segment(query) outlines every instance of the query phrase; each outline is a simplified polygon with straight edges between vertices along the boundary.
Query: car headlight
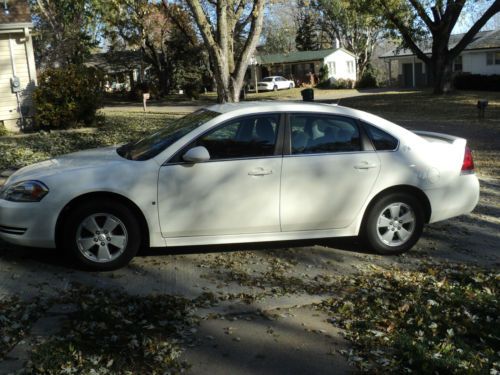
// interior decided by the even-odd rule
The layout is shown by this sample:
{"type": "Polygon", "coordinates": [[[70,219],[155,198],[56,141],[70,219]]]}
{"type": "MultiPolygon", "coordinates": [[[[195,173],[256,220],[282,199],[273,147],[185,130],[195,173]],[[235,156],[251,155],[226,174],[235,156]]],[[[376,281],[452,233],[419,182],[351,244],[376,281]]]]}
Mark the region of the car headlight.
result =
{"type": "Polygon", "coordinates": [[[5,186],[0,190],[0,199],[16,202],[38,202],[46,196],[49,191],[48,187],[40,181],[30,180],[28,181],[24,181],[5,186]]]}

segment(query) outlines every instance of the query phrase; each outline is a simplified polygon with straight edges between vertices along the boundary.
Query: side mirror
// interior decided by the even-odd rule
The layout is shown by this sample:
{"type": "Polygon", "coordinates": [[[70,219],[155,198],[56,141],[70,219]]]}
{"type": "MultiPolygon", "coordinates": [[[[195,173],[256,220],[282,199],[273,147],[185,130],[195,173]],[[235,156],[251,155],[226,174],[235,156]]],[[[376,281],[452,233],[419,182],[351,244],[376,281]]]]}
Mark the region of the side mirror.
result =
{"type": "Polygon", "coordinates": [[[195,163],[202,162],[210,160],[210,155],[207,149],[203,146],[198,146],[188,150],[183,156],[183,160],[189,162],[195,163]]]}

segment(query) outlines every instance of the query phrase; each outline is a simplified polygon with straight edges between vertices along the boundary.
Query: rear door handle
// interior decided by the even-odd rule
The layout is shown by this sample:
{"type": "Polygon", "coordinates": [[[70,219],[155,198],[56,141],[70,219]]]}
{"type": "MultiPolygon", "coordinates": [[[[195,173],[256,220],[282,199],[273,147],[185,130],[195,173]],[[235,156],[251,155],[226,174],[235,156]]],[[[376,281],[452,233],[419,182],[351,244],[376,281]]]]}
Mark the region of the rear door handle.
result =
{"type": "Polygon", "coordinates": [[[359,164],[353,167],[356,169],[361,170],[359,169],[363,170],[376,168],[377,166],[376,164],[372,164],[367,162],[362,162],[364,163],[359,164]]]}
{"type": "Polygon", "coordinates": [[[272,170],[263,168],[262,167],[258,167],[248,172],[248,175],[253,176],[261,176],[268,175],[272,174],[272,170]]]}

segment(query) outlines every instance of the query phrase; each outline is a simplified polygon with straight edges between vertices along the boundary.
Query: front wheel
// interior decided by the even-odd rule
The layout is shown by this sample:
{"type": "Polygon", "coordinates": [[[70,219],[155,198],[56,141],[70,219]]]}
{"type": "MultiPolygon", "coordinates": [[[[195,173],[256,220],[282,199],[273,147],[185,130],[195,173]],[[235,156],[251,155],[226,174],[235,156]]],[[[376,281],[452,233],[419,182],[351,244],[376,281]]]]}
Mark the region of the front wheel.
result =
{"type": "Polygon", "coordinates": [[[119,202],[98,200],[88,204],[79,206],[69,214],[64,230],[63,239],[64,249],[69,252],[78,265],[84,268],[96,271],[109,271],[125,266],[135,255],[141,246],[141,236],[139,223],[128,207],[119,202]]]}
{"type": "Polygon", "coordinates": [[[363,228],[363,236],[368,245],[379,254],[390,255],[400,254],[409,250],[413,247],[420,237],[423,229],[424,221],[424,213],[421,205],[419,201],[411,195],[404,193],[394,193],[381,198],[371,207],[366,217],[363,228]]]}

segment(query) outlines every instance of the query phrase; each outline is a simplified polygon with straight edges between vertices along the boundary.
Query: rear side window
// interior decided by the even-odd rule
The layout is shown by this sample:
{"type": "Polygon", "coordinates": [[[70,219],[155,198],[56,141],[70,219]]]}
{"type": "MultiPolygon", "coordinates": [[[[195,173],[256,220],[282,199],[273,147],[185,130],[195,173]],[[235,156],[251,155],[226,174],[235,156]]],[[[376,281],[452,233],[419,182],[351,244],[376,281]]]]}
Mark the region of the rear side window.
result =
{"type": "Polygon", "coordinates": [[[398,145],[398,141],[396,138],[374,126],[364,123],[365,128],[374,146],[377,151],[386,151],[395,150],[398,145]]]}
{"type": "Polygon", "coordinates": [[[355,120],[338,116],[302,114],[293,114],[290,119],[291,131],[291,148],[292,154],[306,154],[331,153],[361,151],[361,143],[359,130],[355,120]]]}

